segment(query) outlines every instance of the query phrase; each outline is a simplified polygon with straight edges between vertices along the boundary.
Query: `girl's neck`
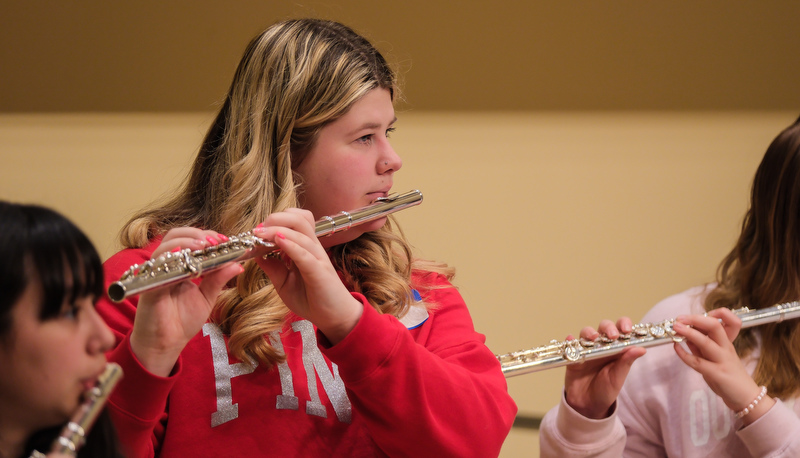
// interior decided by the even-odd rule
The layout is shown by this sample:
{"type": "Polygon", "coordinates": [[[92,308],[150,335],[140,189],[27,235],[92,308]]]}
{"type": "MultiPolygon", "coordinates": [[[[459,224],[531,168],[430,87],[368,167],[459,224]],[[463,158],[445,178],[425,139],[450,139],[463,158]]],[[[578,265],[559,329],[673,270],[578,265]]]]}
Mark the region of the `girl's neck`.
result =
{"type": "Polygon", "coordinates": [[[21,456],[24,452],[28,441],[38,432],[46,428],[41,422],[41,418],[31,412],[20,412],[19,406],[9,406],[4,403],[0,408],[0,458],[15,458],[21,456]]]}
{"type": "Polygon", "coordinates": [[[4,420],[1,426],[0,424],[0,457],[7,458],[14,458],[22,455],[26,440],[27,440],[31,433],[21,427],[14,425],[13,422],[9,424],[4,420]]]}

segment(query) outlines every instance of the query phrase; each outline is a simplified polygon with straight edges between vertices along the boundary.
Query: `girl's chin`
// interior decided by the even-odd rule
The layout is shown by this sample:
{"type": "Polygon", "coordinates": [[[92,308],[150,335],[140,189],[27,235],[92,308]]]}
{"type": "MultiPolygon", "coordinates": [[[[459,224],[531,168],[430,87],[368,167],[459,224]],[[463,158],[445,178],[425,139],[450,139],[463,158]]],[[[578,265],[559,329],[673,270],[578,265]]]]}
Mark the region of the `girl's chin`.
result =
{"type": "Polygon", "coordinates": [[[81,405],[85,403],[87,399],[87,390],[80,389],[73,395],[69,396],[65,396],[65,401],[61,407],[61,415],[65,417],[64,421],[68,420],[77,412],[81,405]]]}
{"type": "Polygon", "coordinates": [[[358,226],[357,225],[356,229],[360,229],[359,234],[360,235],[366,232],[370,232],[378,230],[384,226],[387,221],[387,217],[383,217],[358,226]]]}
{"type": "Polygon", "coordinates": [[[77,399],[74,404],[66,402],[63,403],[46,412],[40,412],[35,429],[40,429],[49,428],[65,424],[71,420],[78,410],[81,404],[77,399]]]}
{"type": "Polygon", "coordinates": [[[327,249],[337,245],[346,243],[356,239],[365,233],[375,231],[381,229],[386,224],[387,218],[385,217],[379,219],[351,227],[350,229],[320,238],[322,245],[327,249]]]}
{"type": "Polygon", "coordinates": [[[67,403],[63,408],[62,415],[65,415],[67,420],[71,418],[78,410],[83,403],[86,402],[86,397],[84,393],[74,398],[74,402],[67,403]]]}

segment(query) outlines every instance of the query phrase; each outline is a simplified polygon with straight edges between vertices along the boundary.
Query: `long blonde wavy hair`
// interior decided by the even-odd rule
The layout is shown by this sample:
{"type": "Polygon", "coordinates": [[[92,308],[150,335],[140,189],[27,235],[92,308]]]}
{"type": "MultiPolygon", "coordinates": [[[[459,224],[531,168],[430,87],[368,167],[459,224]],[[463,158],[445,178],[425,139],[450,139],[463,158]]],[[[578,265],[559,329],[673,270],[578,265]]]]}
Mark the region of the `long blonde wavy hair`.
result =
{"type": "MultiPolygon", "coordinates": [[[[140,247],[173,227],[190,226],[211,229],[224,234],[237,234],[250,230],[272,213],[299,206],[298,196],[303,186],[293,171],[313,146],[320,129],[344,115],[356,101],[375,88],[389,89],[394,101],[396,94],[396,78],[384,58],[367,40],[342,24],[316,19],[280,21],[250,41],[238,67],[224,103],[208,131],[187,179],[175,196],[135,215],[122,230],[120,240],[125,247],[140,247]]],[[[391,218],[383,228],[331,249],[331,259],[353,290],[363,293],[378,311],[401,317],[409,306],[412,295],[411,270],[419,266],[443,272],[452,278],[452,271],[443,266],[413,260],[410,246],[400,229],[394,230],[391,218]]],[[[260,361],[269,367],[285,357],[271,345],[264,335],[281,330],[289,312],[260,268],[253,262],[248,262],[245,269],[219,297],[211,319],[229,336],[229,352],[242,361],[260,361]]]]}
{"type": "MultiPolygon", "coordinates": [[[[705,308],[709,310],[720,307],[735,308],[745,306],[758,309],[800,299],[800,118],[795,123],[780,133],[770,145],[757,170],[752,186],[750,206],[743,221],[741,234],[734,248],[722,261],[717,272],[718,286],[706,297],[705,308]]],[[[753,377],[758,384],[767,386],[771,395],[784,398],[800,393],[800,320],[792,320],[779,323],[773,323],[743,330],[734,342],[738,355],[745,356],[757,346],[756,332],[761,340],[761,351],[753,377]]]]}

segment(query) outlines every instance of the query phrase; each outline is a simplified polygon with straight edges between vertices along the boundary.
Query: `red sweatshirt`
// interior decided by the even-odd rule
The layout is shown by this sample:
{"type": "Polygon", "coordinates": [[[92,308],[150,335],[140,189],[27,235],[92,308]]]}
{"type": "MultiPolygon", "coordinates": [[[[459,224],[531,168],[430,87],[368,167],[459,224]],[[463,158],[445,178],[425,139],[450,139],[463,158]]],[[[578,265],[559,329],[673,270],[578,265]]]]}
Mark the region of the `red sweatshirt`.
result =
{"type": "MultiPolygon", "coordinates": [[[[109,399],[108,406],[129,456],[323,456],[327,457],[420,456],[496,457],[515,417],[517,407],[507,392],[507,385],[494,354],[484,345],[485,337],[475,331],[467,307],[457,290],[442,276],[430,273],[415,274],[415,283],[433,286],[418,291],[427,303],[435,305],[426,313],[417,307],[414,321],[405,325],[395,317],[378,313],[361,294],[352,293],[365,307],[359,323],[344,340],[330,348],[311,322],[294,316],[281,333],[268,336],[274,346],[286,353],[287,361],[268,370],[260,363],[254,369],[227,354],[227,337],[211,322],[186,345],[170,378],[162,378],[146,372],[131,351],[129,338],[138,298],[131,298],[117,305],[102,299],[96,307],[116,334],[118,344],[108,357],[122,366],[125,376],[109,399]]],[[[158,240],[142,249],[128,249],[116,254],[105,263],[107,284],[118,279],[131,266],[149,260],[158,240]]]]}

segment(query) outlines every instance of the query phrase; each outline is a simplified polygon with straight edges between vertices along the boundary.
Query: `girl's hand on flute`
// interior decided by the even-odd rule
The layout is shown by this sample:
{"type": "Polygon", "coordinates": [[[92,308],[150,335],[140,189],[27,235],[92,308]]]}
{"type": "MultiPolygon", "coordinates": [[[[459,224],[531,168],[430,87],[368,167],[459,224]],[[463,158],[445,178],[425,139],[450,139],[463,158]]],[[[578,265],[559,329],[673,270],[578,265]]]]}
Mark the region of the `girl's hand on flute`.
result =
{"type": "Polygon", "coordinates": [[[274,242],[281,251],[279,259],[256,257],[256,261],[269,277],[277,292],[289,309],[298,315],[312,322],[327,338],[334,345],[342,340],[355,327],[363,312],[363,305],[352,296],[343,283],[331,262],[328,254],[315,234],[315,222],[311,212],[300,209],[290,209],[286,211],[271,214],[260,228],[254,230],[255,235],[274,242]]]}
{"type": "MultiPolygon", "coordinates": [[[[615,355],[578,364],[572,364],[566,367],[565,382],[565,393],[567,403],[579,413],[589,418],[596,419],[604,418],[608,416],[634,361],[647,351],[642,347],[630,347],[615,355]]],[[[629,318],[623,317],[618,320],[616,324],[609,320],[603,320],[597,330],[588,326],[581,330],[580,337],[589,340],[597,339],[601,333],[611,339],[618,339],[621,333],[629,333],[632,329],[632,323],[629,318]]]]}
{"type": "MultiPolygon", "coordinates": [[[[216,302],[217,297],[229,279],[242,272],[243,268],[236,262],[202,276],[199,285],[190,280],[184,281],[146,292],[140,295],[130,341],[133,352],[145,368],[153,374],[164,377],[170,374],[178,357],[187,343],[201,330],[216,302]]],[[[160,245],[153,254],[154,259],[167,252],[188,249],[196,250],[228,240],[225,236],[212,231],[189,228],[175,228],[166,233],[160,245]]]]}
{"type": "MultiPolygon", "coordinates": [[[[732,342],[741,329],[741,321],[733,312],[726,308],[711,310],[707,315],[685,315],[677,317],[673,326],[677,334],[685,338],[685,342],[690,352],[677,342],[674,347],[679,358],[690,367],[702,375],[708,385],[725,403],[733,412],[739,412],[748,406],[759,394],[761,389],[750,376],[736,352],[732,342]]],[[[742,418],[742,422],[746,425],[756,420],[769,410],[775,401],[766,395],[752,411],[742,418]]]]}

